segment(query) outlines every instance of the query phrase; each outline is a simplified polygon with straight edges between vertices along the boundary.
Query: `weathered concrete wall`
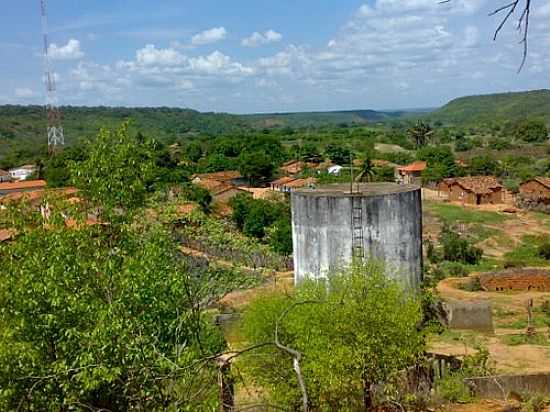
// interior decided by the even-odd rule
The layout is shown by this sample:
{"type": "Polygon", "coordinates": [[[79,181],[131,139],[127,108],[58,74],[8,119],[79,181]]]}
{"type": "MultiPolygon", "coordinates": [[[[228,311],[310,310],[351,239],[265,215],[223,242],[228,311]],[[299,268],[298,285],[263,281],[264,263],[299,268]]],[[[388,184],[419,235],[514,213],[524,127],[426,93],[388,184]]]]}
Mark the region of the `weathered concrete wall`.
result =
{"type": "Polygon", "coordinates": [[[449,328],[461,330],[474,330],[491,333],[494,332],[493,320],[492,317],[492,307],[490,301],[462,301],[446,299],[444,303],[444,307],[447,314],[447,323],[449,328]]]}
{"type": "Polygon", "coordinates": [[[464,380],[473,390],[476,396],[483,398],[496,399],[504,399],[508,397],[512,391],[518,393],[538,393],[544,395],[550,395],[550,373],[541,373],[543,374],[520,375],[505,375],[488,377],[472,378],[464,380]]]}
{"type": "Polygon", "coordinates": [[[372,185],[378,189],[374,192],[352,193],[307,190],[294,192],[291,196],[295,275],[295,281],[299,282],[306,277],[322,278],[330,271],[350,264],[352,260],[353,212],[353,199],[361,207],[363,219],[363,246],[365,258],[373,258],[384,260],[388,266],[405,285],[412,288],[418,288],[422,279],[422,212],[420,188],[408,186],[404,188],[394,184],[372,185]]]}

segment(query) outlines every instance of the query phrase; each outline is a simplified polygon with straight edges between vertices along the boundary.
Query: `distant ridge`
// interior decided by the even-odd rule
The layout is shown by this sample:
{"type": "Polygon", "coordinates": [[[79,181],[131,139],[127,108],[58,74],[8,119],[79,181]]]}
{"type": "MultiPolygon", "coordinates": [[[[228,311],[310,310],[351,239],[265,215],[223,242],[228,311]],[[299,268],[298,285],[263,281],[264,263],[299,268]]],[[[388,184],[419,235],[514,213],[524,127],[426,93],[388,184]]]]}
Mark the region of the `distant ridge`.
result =
{"type": "MultiPolygon", "coordinates": [[[[258,114],[241,115],[242,118],[254,127],[258,128],[267,127],[296,127],[319,126],[343,124],[362,124],[374,122],[380,122],[388,120],[397,119],[413,114],[413,111],[388,111],[366,110],[345,110],[343,111],[331,111],[274,113],[258,114]]],[[[428,109],[417,109],[418,112],[430,111],[428,109]]]]}
{"type": "Polygon", "coordinates": [[[435,121],[440,121],[444,123],[465,126],[487,123],[517,122],[526,118],[540,118],[550,124],[550,90],[546,89],[528,91],[468,96],[455,99],[444,106],[428,115],[429,119],[435,121]]]}

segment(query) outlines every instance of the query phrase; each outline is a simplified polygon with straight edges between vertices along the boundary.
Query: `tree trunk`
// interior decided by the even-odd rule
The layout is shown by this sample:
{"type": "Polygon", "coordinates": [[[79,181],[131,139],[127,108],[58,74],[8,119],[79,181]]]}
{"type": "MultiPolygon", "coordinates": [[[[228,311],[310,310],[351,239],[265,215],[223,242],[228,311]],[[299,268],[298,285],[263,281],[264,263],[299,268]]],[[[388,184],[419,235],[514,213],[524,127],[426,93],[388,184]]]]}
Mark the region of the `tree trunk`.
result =
{"type": "Polygon", "coordinates": [[[371,383],[364,379],[363,382],[363,402],[365,410],[366,411],[371,411],[373,408],[373,404],[371,387],[371,383]]]}

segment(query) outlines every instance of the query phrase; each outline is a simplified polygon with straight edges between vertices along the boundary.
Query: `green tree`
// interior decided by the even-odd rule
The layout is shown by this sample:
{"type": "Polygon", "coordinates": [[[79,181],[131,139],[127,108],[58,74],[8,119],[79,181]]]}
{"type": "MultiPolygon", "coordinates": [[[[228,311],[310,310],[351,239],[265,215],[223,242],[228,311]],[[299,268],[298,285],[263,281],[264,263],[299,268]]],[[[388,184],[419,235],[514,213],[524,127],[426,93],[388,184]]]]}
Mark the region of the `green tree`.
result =
{"type": "Polygon", "coordinates": [[[239,170],[243,177],[247,178],[252,182],[257,182],[261,180],[266,180],[272,178],[275,168],[275,164],[270,156],[261,152],[250,152],[246,151],[241,154],[239,160],[239,170]]]}
{"type": "Polygon", "coordinates": [[[112,217],[114,211],[129,210],[142,206],[154,180],[156,169],[154,143],[151,139],[144,142],[128,133],[128,123],[124,123],[119,129],[114,131],[101,129],[96,139],[86,144],[85,151],[88,155],[84,161],[78,162],[70,162],[71,179],[74,185],[83,191],[89,200],[102,208],[102,212],[112,217]]]}
{"type": "Polygon", "coordinates": [[[347,148],[331,143],[325,149],[325,154],[333,163],[341,165],[345,165],[350,163],[351,151],[347,148]]]}
{"type": "Polygon", "coordinates": [[[484,155],[482,156],[476,156],[470,159],[469,164],[469,171],[471,175],[487,175],[485,176],[495,175],[499,174],[500,170],[500,166],[498,162],[492,157],[488,155],[484,155]]]}
{"type": "MultiPolygon", "coordinates": [[[[400,286],[386,276],[384,268],[379,264],[371,262],[364,266],[358,266],[344,273],[332,274],[323,282],[307,281],[299,286],[292,295],[274,294],[260,297],[252,303],[245,314],[243,330],[248,341],[257,344],[273,342],[275,329],[281,344],[298,352],[301,356],[299,363],[312,410],[368,410],[372,405],[371,389],[374,384],[387,381],[404,368],[413,364],[424,349],[423,339],[417,328],[422,318],[420,304],[413,295],[405,294],[400,286]]],[[[251,352],[243,364],[247,369],[247,375],[259,386],[269,390],[274,402],[286,410],[295,410],[300,408],[302,396],[296,374],[292,368],[293,359],[288,353],[270,345],[257,349],[263,353],[251,352]]]]}
{"type": "Polygon", "coordinates": [[[190,160],[195,163],[199,161],[202,158],[203,154],[203,150],[201,145],[199,142],[193,141],[188,144],[185,148],[185,156],[190,160]]]}
{"type": "Polygon", "coordinates": [[[197,306],[204,297],[197,292],[200,288],[197,275],[176,254],[177,246],[162,227],[121,226],[99,225],[72,230],[50,223],[48,228],[27,229],[11,244],[0,248],[0,325],[0,410],[212,410],[217,404],[216,367],[201,363],[202,359],[224,350],[223,339],[197,306]],[[198,395],[194,399],[186,395],[191,392],[198,395]],[[206,368],[194,368],[200,363],[206,368]]]}
{"type": "Polygon", "coordinates": [[[548,130],[544,121],[531,119],[532,120],[526,120],[520,123],[516,126],[515,135],[516,139],[522,140],[529,143],[542,142],[546,141],[548,138],[548,130]]]}

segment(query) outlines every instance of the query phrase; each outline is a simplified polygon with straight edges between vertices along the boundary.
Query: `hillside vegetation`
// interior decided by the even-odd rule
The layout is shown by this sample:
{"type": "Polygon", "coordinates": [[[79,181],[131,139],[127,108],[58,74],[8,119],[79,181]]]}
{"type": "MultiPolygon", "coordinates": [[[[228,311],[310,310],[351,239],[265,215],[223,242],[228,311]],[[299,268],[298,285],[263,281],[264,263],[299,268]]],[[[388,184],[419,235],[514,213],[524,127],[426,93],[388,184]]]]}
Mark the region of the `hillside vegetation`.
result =
{"type": "Polygon", "coordinates": [[[352,110],[348,111],[311,112],[289,113],[282,113],[260,114],[243,115],[242,118],[254,127],[262,128],[267,127],[296,127],[321,126],[343,124],[364,124],[368,123],[399,119],[410,114],[409,112],[399,111],[388,112],[384,111],[366,110],[352,110]]]}
{"type": "Polygon", "coordinates": [[[429,115],[429,120],[453,124],[459,126],[470,126],[477,125],[481,123],[488,123],[492,124],[506,122],[517,122],[529,118],[540,118],[550,125],[550,90],[535,90],[533,91],[484,95],[463,97],[453,100],[444,106],[429,115]]]}

